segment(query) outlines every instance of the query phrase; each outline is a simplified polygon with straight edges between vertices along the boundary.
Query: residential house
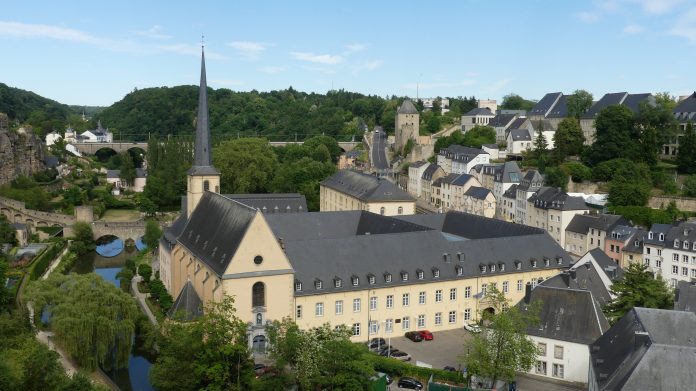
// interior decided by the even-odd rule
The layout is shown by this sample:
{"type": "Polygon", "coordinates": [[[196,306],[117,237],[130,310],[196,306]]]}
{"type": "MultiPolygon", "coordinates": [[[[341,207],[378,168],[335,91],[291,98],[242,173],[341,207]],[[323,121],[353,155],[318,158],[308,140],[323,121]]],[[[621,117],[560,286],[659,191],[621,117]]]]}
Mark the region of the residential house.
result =
{"type": "Polygon", "coordinates": [[[643,262],[653,272],[669,282],[670,286],[676,287],[678,281],[690,281],[696,277],[696,222],[681,222],[675,225],[663,224],[653,224],[644,240],[643,262]]]}
{"type": "Polygon", "coordinates": [[[480,182],[474,177],[468,174],[449,174],[443,178],[442,183],[441,198],[442,196],[441,204],[444,211],[451,210],[464,211],[464,193],[472,186],[481,186],[480,182]]]}
{"type": "Polygon", "coordinates": [[[383,215],[389,216],[415,213],[415,199],[410,195],[391,182],[386,179],[348,170],[340,170],[320,183],[320,211],[364,210],[383,215]]]}
{"type": "Polygon", "coordinates": [[[92,130],[88,130],[80,134],[81,138],[82,139],[77,141],[90,142],[109,143],[113,142],[113,133],[108,130],[103,128],[100,121],[98,123],[97,129],[92,130]]]}
{"type": "MultiPolygon", "coordinates": [[[[504,220],[509,221],[513,221],[513,218],[507,219],[508,215],[504,210],[505,208],[510,206],[514,207],[514,191],[512,194],[511,200],[507,200],[503,200],[503,195],[515,184],[519,184],[522,178],[522,174],[516,161],[507,161],[497,169],[493,181],[493,194],[496,200],[496,215],[498,218],[505,217],[504,220]],[[513,205],[507,205],[508,201],[513,205]]],[[[513,216],[515,211],[510,211],[513,216]]]]}
{"type": "Polygon", "coordinates": [[[668,142],[663,145],[661,153],[663,157],[676,156],[679,144],[679,139],[684,135],[687,126],[689,122],[696,123],[696,91],[693,94],[681,100],[676,106],[673,112],[678,124],[678,130],[676,135],[670,136],[668,142]]]}
{"type": "Polygon", "coordinates": [[[427,202],[430,202],[431,204],[435,204],[434,200],[434,196],[432,190],[432,183],[436,180],[445,176],[444,170],[439,166],[437,164],[429,163],[427,168],[424,171],[421,177],[421,193],[420,197],[427,202]]]}
{"type": "Polygon", "coordinates": [[[464,193],[462,197],[463,199],[463,211],[469,213],[490,218],[495,217],[496,204],[496,200],[491,190],[483,187],[471,186],[464,193]]]}
{"type": "Polygon", "coordinates": [[[473,176],[480,182],[483,187],[493,191],[494,184],[494,180],[497,170],[503,165],[499,163],[495,163],[493,164],[480,164],[473,167],[468,173],[473,176]]]}
{"type": "Polygon", "coordinates": [[[589,391],[669,390],[688,390],[693,389],[696,379],[696,340],[693,336],[693,331],[696,327],[696,314],[689,312],[643,308],[636,307],[631,310],[590,346],[589,391]]]}
{"type": "Polygon", "coordinates": [[[504,159],[507,156],[503,150],[501,154],[501,152],[499,147],[498,144],[483,144],[482,147],[483,150],[490,155],[490,158],[494,160],[504,159]]]}
{"type": "Polygon", "coordinates": [[[441,213],[442,209],[442,184],[445,178],[445,176],[438,178],[432,182],[431,189],[431,204],[435,205],[441,213]]]}
{"type": "Polygon", "coordinates": [[[674,310],[679,311],[688,311],[696,313],[696,279],[691,281],[679,281],[675,289],[674,310]]]}
{"type": "Polygon", "coordinates": [[[639,228],[626,242],[623,247],[621,253],[621,259],[619,263],[620,267],[627,268],[630,264],[635,262],[643,264],[643,253],[644,251],[643,246],[644,240],[647,235],[647,231],[639,228]]]}
{"type": "Polygon", "coordinates": [[[616,225],[611,231],[605,240],[604,251],[614,262],[620,264],[622,259],[622,250],[638,230],[638,228],[625,225],[616,225]]]}
{"type": "Polygon", "coordinates": [[[565,248],[565,236],[566,229],[574,217],[579,214],[584,214],[589,212],[589,208],[581,197],[574,197],[570,196],[559,188],[551,187],[541,187],[534,193],[529,198],[527,202],[527,225],[547,230],[548,232],[561,246],[565,248]]]}
{"type": "Polygon", "coordinates": [[[421,196],[421,186],[422,184],[421,179],[424,172],[429,166],[430,163],[423,161],[412,162],[408,167],[408,188],[407,186],[408,193],[417,198],[421,196]]]}
{"type": "Polygon", "coordinates": [[[527,114],[528,118],[531,120],[538,120],[545,119],[551,112],[555,105],[556,105],[563,95],[561,92],[555,92],[553,93],[547,93],[542,99],[538,101],[535,105],[527,114]]]}
{"type": "Polygon", "coordinates": [[[504,221],[511,222],[516,222],[516,204],[517,190],[518,184],[513,184],[502,194],[502,201],[500,198],[496,198],[498,207],[502,204],[501,211],[498,216],[498,218],[504,221]]]}
{"type": "Polygon", "coordinates": [[[579,256],[594,248],[598,248],[604,250],[607,237],[609,237],[612,230],[618,225],[622,225],[626,226],[630,225],[628,221],[620,215],[598,214],[579,214],[574,216],[565,231],[565,249],[572,254],[579,256]]]}
{"type": "Polygon", "coordinates": [[[494,112],[487,108],[482,108],[478,107],[471,110],[465,114],[461,118],[461,129],[463,133],[465,133],[477,126],[488,126],[489,123],[495,116],[494,112]]]}
{"type": "Polygon", "coordinates": [[[488,126],[494,128],[496,135],[496,143],[502,143],[506,141],[507,131],[519,116],[516,114],[505,114],[499,113],[489,121],[488,126]]]}
{"type": "Polygon", "coordinates": [[[527,207],[528,203],[527,201],[531,195],[543,186],[544,178],[537,170],[530,170],[524,176],[516,188],[515,222],[519,224],[527,224],[528,219],[527,214],[527,207]]]}
{"type": "Polygon", "coordinates": [[[121,170],[107,170],[106,181],[113,186],[112,194],[119,195],[121,190],[126,190],[134,192],[143,192],[147,181],[147,170],[140,168],[135,168],[136,174],[133,184],[129,184],[125,179],[121,178],[121,170]]]}
{"type": "Polygon", "coordinates": [[[47,147],[49,147],[57,142],[63,138],[58,132],[54,131],[53,131],[45,135],[45,143],[47,147]]]}
{"type": "Polygon", "coordinates": [[[506,154],[519,155],[526,151],[529,151],[533,149],[533,140],[532,132],[527,128],[520,129],[511,129],[507,137],[506,154]]]}
{"type": "Polygon", "coordinates": [[[437,156],[437,164],[442,167],[446,173],[454,173],[458,174],[469,173],[474,166],[478,164],[490,164],[490,155],[481,149],[467,147],[459,145],[450,145],[449,147],[441,149],[437,156]]]}
{"type": "Polygon", "coordinates": [[[546,149],[550,150],[554,148],[554,140],[555,130],[557,127],[551,120],[547,119],[541,120],[532,120],[525,122],[531,136],[533,142],[536,142],[539,130],[546,141],[546,149]]]}
{"type": "Polygon", "coordinates": [[[602,110],[612,105],[622,105],[630,109],[633,113],[637,113],[641,104],[644,102],[655,106],[655,97],[648,93],[638,94],[630,94],[625,92],[606,94],[598,101],[593,104],[588,111],[581,116],[580,123],[585,139],[585,145],[590,145],[595,142],[596,130],[594,123],[596,118],[602,110]]]}
{"type": "Polygon", "coordinates": [[[364,150],[352,150],[341,154],[339,157],[339,160],[337,164],[339,170],[353,168],[357,166],[356,162],[360,157],[364,150]]]}

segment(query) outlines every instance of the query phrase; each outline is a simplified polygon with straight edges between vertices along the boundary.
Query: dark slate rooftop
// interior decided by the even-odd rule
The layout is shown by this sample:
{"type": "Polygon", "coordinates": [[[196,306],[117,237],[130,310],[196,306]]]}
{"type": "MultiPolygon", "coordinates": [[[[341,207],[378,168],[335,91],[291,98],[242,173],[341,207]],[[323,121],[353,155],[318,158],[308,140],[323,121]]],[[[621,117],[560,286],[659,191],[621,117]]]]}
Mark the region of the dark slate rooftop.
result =
{"type": "Polygon", "coordinates": [[[539,301],[541,308],[539,315],[540,323],[527,328],[527,335],[589,345],[609,329],[609,324],[593,296],[592,292],[588,290],[579,290],[567,288],[559,288],[543,285],[539,285],[531,291],[529,303],[527,297],[518,304],[523,313],[529,310],[528,303],[532,304],[539,301]]]}
{"type": "Polygon", "coordinates": [[[418,114],[418,111],[413,103],[410,99],[405,99],[401,105],[398,110],[398,114],[418,114]]]}
{"type": "Polygon", "coordinates": [[[551,209],[564,211],[577,210],[584,210],[588,208],[582,197],[576,197],[570,196],[559,188],[551,187],[541,187],[538,191],[531,195],[528,201],[534,204],[535,208],[546,209],[551,209]]]}
{"type": "Polygon", "coordinates": [[[225,194],[226,197],[266,213],[286,213],[307,212],[307,205],[305,196],[298,193],[271,193],[269,194],[225,194]]]}
{"type": "Polygon", "coordinates": [[[547,118],[565,118],[568,116],[567,105],[567,99],[569,95],[561,95],[561,96],[553,107],[547,115],[547,118]]]}
{"type": "Polygon", "coordinates": [[[466,116],[493,116],[494,114],[487,108],[475,108],[463,115],[466,116]]]}
{"type": "Polygon", "coordinates": [[[516,194],[518,186],[518,184],[513,184],[503,193],[503,197],[511,199],[516,199],[516,194]]]}
{"type": "Polygon", "coordinates": [[[643,245],[644,239],[647,235],[647,231],[640,229],[636,229],[636,230],[626,242],[626,243],[623,247],[622,251],[626,252],[641,253],[643,252],[643,245]]]}
{"type": "MultiPolygon", "coordinates": [[[[460,174],[453,179],[449,183],[454,186],[463,186],[473,178],[471,175],[467,174],[460,174]]],[[[445,178],[450,178],[449,177],[449,174],[448,176],[445,178]]],[[[446,179],[445,182],[449,181],[446,179]]]]}
{"type": "Polygon", "coordinates": [[[696,343],[693,332],[696,327],[696,314],[688,312],[642,308],[633,308],[608,331],[590,346],[590,364],[594,377],[590,381],[598,386],[597,390],[691,390],[696,382],[696,343]]]}
{"type": "Polygon", "coordinates": [[[583,259],[588,256],[586,255],[579,261],[572,265],[570,269],[544,281],[541,285],[549,287],[564,288],[590,291],[599,308],[601,308],[605,305],[612,299],[610,290],[602,276],[608,277],[600,265],[596,265],[588,259],[583,259]]]}
{"type": "Polygon", "coordinates": [[[516,118],[516,114],[498,114],[490,120],[488,126],[495,127],[506,127],[516,118]]]}
{"type": "Polygon", "coordinates": [[[640,94],[629,94],[624,101],[622,105],[630,109],[634,113],[638,113],[640,106],[644,101],[651,105],[655,106],[655,98],[649,93],[642,93],[640,94]]]}
{"type": "Polygon", "coordinates": [[[482,147],[485,147],[491,149],[499,149],[499,148],[498,144],[482,144],[482,147]]]}
{"type": "Polygon", "coordinates": [[[684,113],[696,113],[696,92],[695,92],[687,98],[679,102],[675,107],[674,112],[678,118],[684,117],[684,113]]]}
{"type": "Polygon", "coordinates": [[[696,283],[691,282],[687,281],[679,281],[675,290],[675,296],[674,309],[680,311],[685,311],[696,312],[696,283]]]}
{"type": "Polygon", "coordinates": [[[557,101],[563,94],[560,92],[556,92],[554,93],[548,93],[539,101],[536,104],[529,113],[531,115],[537,115],[546,116],[549,111],[553,108],[557,101]]]}
{"type": "Polygon", "coordinates": [[[321,182],[321,185],[349,195],[365,202],[382,201],[415,201],[415,199],[393,183],[385,179],[370,175],[348,170],[339,170],[332,176],[321,182]]]}
{"type": "Polygon", "coordinates": [[[516,161],[507,161],[497,170],[494,179],[495,182],[508,183],[519,183],[522,178],[522,174],[516,161]]]}
{"type": "Polygon", "coordinates": [[[217,275],[222,276],[238,247],[249,225],[257,212],[255,209],[216,193],[205,192],[189,219],[178,241],[198,258],[205,262],[217,275]]]}
{"type": "Polygon", "coordinates": [[[660,232],[666,236],[672,228],[674,226],[670,224],[664,224],[656,223],[651,226],[648,234],[644,238],[644,244],[648,244],[660,246],[664,246],[666,241],[660,241],[659,236],[660,232]],[[654,233],[653,234],[653,239],[650,238],[650,232],[654,233]]]}
{"type": "Polygon", "coordinates": [[[485,200],[486,198],[491,192],[490,190],[482,187],[472,186],[464,193],[464,195],[469,196],[476,199],[485,200]]]}
{"type": "Polygon", "coordinates": [[[398,219],[429,227],[436,230],[468,239],[498,238],[544,234],[545,230],[525,225],[516,224],[462,212],[450,211],[444,214],[419,214],[398,216],[398,219]]]}
{"type": "Polygon", "coordinates": [[[588,251],[588,252],[597,263],[603,272],[612,280],[614,280],[623,276],[623,269],[620,268],[615,261],[612,260],[604,251],[599,248],[594,248],[588,251]]]}
{"type": "Polygon", "coordinates": [[[440,167],[439,165],[432,163],[429,164],[429,165],[424,171],[421,178],[425,180],[432,180],[432,177],[435,173],[440,167]]]}
{"type": "Polygon", "coordinates": [[[587,214],[585,215],[575,215],[568,225],[566,231],[585,234],[592,228],[608,232],[610,232],[613,227],[619,224],[625,225],[629,223],[621,216],[605,214],[591,215],[587,214]]]}
{"type": "Polygon", "coordinates": [[[531,137],[530,133],[528,129],[524,128],[525,129],[514,129],[510,130],[509,137],[511,137],[513,141],[531,141],[531,137]]]}
{"type": "Polygon", "coordinates": [[[443,155],[450,159],[465,156],[472,158],[481,154],[488,154],[484,150],[475,148],[468,147],[456,144],[452,144],[446,148],[442,148],[439,152],[440,155],[443,155]]]}
{"type": "Polygon", "coordinates": [[[196,292],[191,282],[188,280],[170,309],[167,313],[168,318],[174,318],[178,320],[184,320],[188,321],[196,319],[203,316],[203,305],[202,301],[196,292]]]}
{"type": "Polygon", "coordinates": [[[628,94],[625,92],[618,93],[610,93],[606,94],[598,101],[592,105],[588,111],[581,116],[582,119],[594,119],[601,111],[609,106],[613,105],[617,105],[621,104],[628,94]]]}
{"type": "Polygon", "coordinates": [[[522,128],[527,119],[526,117],[518,117],[512,122],[508,128],[509,129],[515,129],[522,128]]]}

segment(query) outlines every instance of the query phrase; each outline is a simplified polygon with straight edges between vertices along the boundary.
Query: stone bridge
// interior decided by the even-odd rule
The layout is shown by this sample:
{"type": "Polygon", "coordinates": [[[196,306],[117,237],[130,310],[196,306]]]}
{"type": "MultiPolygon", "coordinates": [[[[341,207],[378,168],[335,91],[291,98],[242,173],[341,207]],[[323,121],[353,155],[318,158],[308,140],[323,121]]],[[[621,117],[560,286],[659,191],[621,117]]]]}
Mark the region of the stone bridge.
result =
{"type": "Polygon", "coordinates": [[[0,213],[6,216],[11,223],[19,223],[26,224],[32,232],[38,227],[71,227],[78,219],[74,216],[70,216],[62,214],[45,212],[30,209],[26,208],[25,203],[7,198],[0,197],[0,213]]]}
{"type": "Polygon", "coordinates": [[[121,153],[133,148],[138,148],[147,151],[148,147],[148,143],[146,142],[115,141],[110,143],[94,142],[89,142],[73,143],[77,150],[83,154],[94,155],[99,150],[104,148],[113,150],[118,153],[121,153]]]}
{"type": "MultiPolygon", "coordinates": [[[[362,141],[356,141],[340,142],[339,140],[338,144],[345,152],[350,151],[354,149],[357,145],[362,144],[362,141]]],[[[277,147],[284,146],[292,144],[300,145],[304,143],[301,141],[271,141],[268,143],[272,146],[277,147]]]]}
{"type": "Polygon", "coordinates": [[[115,236],[125,241],[129,239],[136,240],[144,236],[145,232],[145,222],[142,218],[136,221],[124,222],[96,221],[91,223],[92,228],[95,240],[104,236],[111,235],[115,236]]]}

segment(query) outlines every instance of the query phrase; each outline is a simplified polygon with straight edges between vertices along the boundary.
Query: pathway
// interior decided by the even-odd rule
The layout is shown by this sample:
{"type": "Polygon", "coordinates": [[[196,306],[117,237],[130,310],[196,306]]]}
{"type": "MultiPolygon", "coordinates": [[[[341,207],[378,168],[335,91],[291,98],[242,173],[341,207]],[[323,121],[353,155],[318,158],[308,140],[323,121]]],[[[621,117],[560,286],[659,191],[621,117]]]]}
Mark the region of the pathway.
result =
{"type": "Polygon", "coordinates": [[[68,251],[68,250],[70,246],[70,242],[68,242],[68,243],[64,249],[51,263],[45,272],[41,277],[42,281],[43,280],[47,279],[50,275],[60,263],[68,251]]]}
{"type": "Polygon", "coordinates": [[[150,293],[141,293],[138,288],[138,284],[142,279],[142,277],[136,274],[131,281],[131,291],[133,295],[134,295],[140,306],[145,313],[152,324],[156,326],[158,323],[157,319],[151,311],[147,304],[146,300],[150,293]]]}
{"type": "Polygon", "coordinates": [[[55,345],[52,341],[53,333],[45,331],[40,331],[36,334],[36,338],[41,342],[46,345],[52,350],[58,353],[60,357],[59,359],[61,364],[64,368],[67,374],[71,376],[78,371],[77,366],[71,361],[66,353],[59,347],[55,345]]]}

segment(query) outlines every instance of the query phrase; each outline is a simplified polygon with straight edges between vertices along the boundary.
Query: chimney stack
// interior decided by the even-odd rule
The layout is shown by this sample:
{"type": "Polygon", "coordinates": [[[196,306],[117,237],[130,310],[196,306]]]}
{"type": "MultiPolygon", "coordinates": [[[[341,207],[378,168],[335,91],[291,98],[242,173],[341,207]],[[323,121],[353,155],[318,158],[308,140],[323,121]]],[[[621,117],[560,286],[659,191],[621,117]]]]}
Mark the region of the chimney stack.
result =
{"type": "Polygon", "coordinates": [[[569,269],[569,274],[571,279],[576,280],[576,270],[574,269],[569,269]]]}
{"type": "Polygon", "coordinates": [[[531,301],[531,298],[532,286],[530,282],[526,283],[524,300],[525,304],[529,305],[531,301]]]}

